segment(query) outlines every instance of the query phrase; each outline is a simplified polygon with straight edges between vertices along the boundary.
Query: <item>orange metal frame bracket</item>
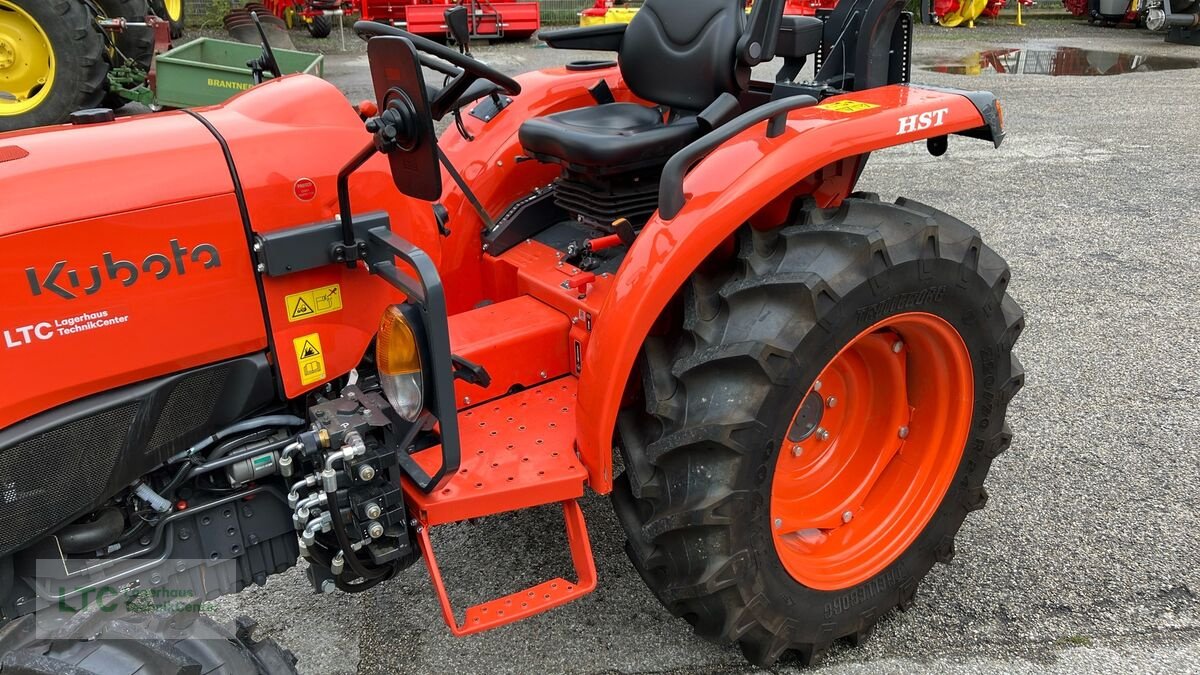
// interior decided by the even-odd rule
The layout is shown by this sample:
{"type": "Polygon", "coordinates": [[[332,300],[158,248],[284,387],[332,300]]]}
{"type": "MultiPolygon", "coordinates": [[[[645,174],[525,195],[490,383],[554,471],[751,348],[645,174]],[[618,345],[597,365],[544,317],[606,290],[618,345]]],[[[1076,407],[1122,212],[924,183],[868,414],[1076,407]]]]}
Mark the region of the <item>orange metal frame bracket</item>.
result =
{"type": "Polygon", "coordinates": [[[435,557],[429,534],[430,527],[419,528],[419,543],[442,609],[443,617],[452,634],[458,637],[479,633],[518,621],[565,604],[590,593],[597,586],[597,574],[582,509],[575,499],[562,502],[568,540],[577,579],[574,583],[560,577],[506,596],[467,608],[463,624],[458,624],[435,557]]]}

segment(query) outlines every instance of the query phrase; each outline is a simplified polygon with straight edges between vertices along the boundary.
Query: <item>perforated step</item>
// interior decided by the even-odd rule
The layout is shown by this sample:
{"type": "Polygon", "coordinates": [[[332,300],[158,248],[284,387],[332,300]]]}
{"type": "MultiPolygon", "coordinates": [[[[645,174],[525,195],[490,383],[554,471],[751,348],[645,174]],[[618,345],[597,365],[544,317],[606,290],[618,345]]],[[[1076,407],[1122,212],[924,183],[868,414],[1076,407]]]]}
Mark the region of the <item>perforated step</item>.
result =
{"type": "MultiPolygon", "coordinates": [[[[431,526],[576,499],[582,496],[587,473],[574,451],[576,392],[576,379],[565,377],[458,413],[462,456],[459,470],[445,485],[427,495],[405,482],[404,487],[409,500],[416,508],[418,521],[431,526]]],[[[413,455],[427,472],[436,469],[441,460],[441,447],[437,446],[413,455]]]]}

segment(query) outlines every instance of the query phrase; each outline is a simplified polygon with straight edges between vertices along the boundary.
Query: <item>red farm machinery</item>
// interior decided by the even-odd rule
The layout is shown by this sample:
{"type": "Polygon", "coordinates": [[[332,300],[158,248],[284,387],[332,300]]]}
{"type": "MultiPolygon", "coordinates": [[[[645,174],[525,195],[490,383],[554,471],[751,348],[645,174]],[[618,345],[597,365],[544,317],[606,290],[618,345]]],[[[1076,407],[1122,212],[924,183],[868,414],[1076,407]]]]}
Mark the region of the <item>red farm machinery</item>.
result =
{"type": "Polygon", "coordinates": [[[444,18],[445,11],[455,5],[465,6],[468,10],[470,34],[473,38],[494,40],[507,39],[523,40],[532,37],[541,27],[540,3],[517,0],[464,0],[457,2],[446,0],[355,0],[363,20],[375,21],[402,28],[411,33],[423,36],[445,36],[448,30],[444,18]]]}
{"type": "Polygon", "coordinates": [[[313,37],[326,38],[332,31],[331,17],[358,14],[364,20],[377,22],[401,28],[420,36],[442,38],[449,34],[444,17],[446,10],[456,6],[464,6],[468,11],[468,23],[471,38],[492,40],[511,39],[524,40],[533,36],[541,27],[540,3],[520,0],[263,0],[263,2],[246,3],[246,7],[252,9],[259,4],[272,14],[287,21],[289,28],[304,21],[313,37]]]}

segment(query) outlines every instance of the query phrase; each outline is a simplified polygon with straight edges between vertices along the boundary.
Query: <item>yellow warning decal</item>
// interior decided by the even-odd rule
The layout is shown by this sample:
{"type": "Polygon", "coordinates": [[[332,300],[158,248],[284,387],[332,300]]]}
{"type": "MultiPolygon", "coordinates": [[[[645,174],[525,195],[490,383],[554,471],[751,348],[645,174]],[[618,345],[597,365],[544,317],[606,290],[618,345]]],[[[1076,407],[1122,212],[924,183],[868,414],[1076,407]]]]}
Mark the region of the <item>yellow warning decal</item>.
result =
{"type": "Polygon", "coordinates": [[[303,337],[295,338],[293,342],[301,377],[302,384],[306,385],[322,381],[326,378],[325,362],[319,334],[315,333],[303,337]]]}
{"type": "Polygon", "coordinates": [[[340,286],[336,284],[286,296],[287,313],[289,322],[295,322],[338,311],[343,309],[340,286]]]}
{"type": "Polygon", "coordinates": [[[830,102],[816,106],[816,108],[837,112],[850,114],[881,107],[877,104],[849,100],[839,100],[830,102]]]}

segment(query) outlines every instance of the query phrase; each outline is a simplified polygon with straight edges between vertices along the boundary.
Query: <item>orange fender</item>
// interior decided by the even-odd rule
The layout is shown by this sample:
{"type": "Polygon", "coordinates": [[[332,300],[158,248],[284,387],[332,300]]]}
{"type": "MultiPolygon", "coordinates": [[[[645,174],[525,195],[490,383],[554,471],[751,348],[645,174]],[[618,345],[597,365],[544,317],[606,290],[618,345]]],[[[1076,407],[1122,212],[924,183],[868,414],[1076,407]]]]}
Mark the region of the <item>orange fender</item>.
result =
{"type": "MultiPolygon", "coordinates": [[[[827,99],[820,105],[791,112],[783,135],[768,139],[765,121],[738,135],[700,162],[683,182],[688,204],[669,222],[656,213],[643,230],[619,270],[600,313],[583,362],[578,398],[577,435],[580,455],[590,472],[592,488],[603,494],[612,490],[612,440],[618,411],[640,347],[657,319],[691,274],[743,225],[759,216],[773,226],[782,220],[793,197],[812,194],[821,206],[836,206],[853,190],[857,174],[856,159],[875,150],[957,132],[991,138],[989,121],[966,93],[903,85],[893,85],[827,99]]],[[[980,95],[977,100],[995,101],[989,95],[980,95]]]]}

